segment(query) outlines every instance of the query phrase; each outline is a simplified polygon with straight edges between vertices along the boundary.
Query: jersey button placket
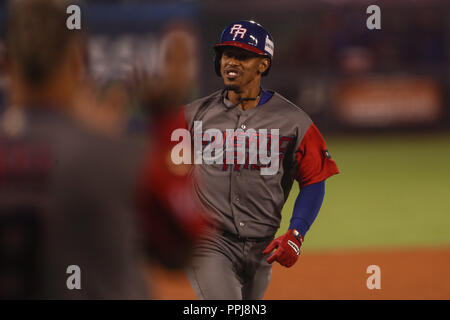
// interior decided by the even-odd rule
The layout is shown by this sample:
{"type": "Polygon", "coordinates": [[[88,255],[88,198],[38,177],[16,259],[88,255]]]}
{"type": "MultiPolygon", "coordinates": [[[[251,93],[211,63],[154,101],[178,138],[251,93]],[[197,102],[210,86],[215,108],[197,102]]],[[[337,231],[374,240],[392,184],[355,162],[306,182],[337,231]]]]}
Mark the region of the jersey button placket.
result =
{"type": "Polygon", "coordinates": [[[243,114],[241,114],[238,119],[239,119],[238,122],[237,128],[240,129],[244,130],[244,132],[247,128],[247,122],[246,124],[247,119],[247,115],[243,114]]]}
{"type": "MultiPolygon", "coordinates": [[[[247,119],[246,115],[241,115],[239,119],[241,120],[238,123],[238,128],[239,128],[245,131],[247,129],[247,125],[244,123],[240,123],[242,122],[244,121],[245,123],[246,117],[247,119]],[[240,124],[240,128],[239,125],[239,123],[240,124]]],[[[241,175],[241,170],[240,170],[236,173],[239,178],[241,175]]]]}
{"type": "MultiPolygon", "coordinates": [[[[239,182],[235,180],[240,171],[234,171],[234,163],[229,170],[230,170],[230,183],[231,199],[232,203],[231,204],[233,215],[234,223],[238,231],[238,236],[240,236],[240,231],[241,227],[238,222],[241,220],[241,214],[239,209],[239,205],[241,200],[239,196],[239,182]]],[[[235,128],[239,128],[239,123],[240,125],[242,115],[240,110],[236,109],[237,113],[236,126],[235,128]]],[[[234,145],[234,140],[233,143],[234,145]]]]}
{"type": "MultiPolygon", "coordinates": [[[[234,194],[234,200],[235,204],[233,205],[235,212],[234,218],[235,220],[235,224],[238,228],[240,234],[243,227],[245,227],[245,223],[242,222],[242,214],[239,209],[242,204],[242,200],[240,196],[239,197],[240,191],[240,184],[244,182],[238,179],[241,175],[241,167],[239,170],[234,172],[233,168],[231,172],[231,177],[232,191],[234,194]]],[[[247,117],[240,109],[237,118],[236,129],[241,129],[243,130],[247,129],[247,125],[244,123],[247,117]]]]}

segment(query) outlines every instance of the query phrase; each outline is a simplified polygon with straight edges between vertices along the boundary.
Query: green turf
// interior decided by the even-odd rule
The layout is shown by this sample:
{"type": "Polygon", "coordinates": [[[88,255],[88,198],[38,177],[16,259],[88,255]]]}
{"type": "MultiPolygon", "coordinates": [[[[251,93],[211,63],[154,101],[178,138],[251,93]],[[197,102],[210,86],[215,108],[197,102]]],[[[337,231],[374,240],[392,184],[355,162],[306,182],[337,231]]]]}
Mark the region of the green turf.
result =
{"type": "MultiPolygon", "coordinates": [[[[354,137],[330,137],[326,138],[328,147],[341,172],[327,181],[326,194],[323,206],[318,217],[308,233],[304,244],[305,248],[316,249],[414,246],[437,246],[450,244],[450,134],[423,135],[362,136],[354,137]]],[[[283,219],[279,234],[287,229],[294,202],[299,191],[296,183],[283,210],[283,219]]]]}

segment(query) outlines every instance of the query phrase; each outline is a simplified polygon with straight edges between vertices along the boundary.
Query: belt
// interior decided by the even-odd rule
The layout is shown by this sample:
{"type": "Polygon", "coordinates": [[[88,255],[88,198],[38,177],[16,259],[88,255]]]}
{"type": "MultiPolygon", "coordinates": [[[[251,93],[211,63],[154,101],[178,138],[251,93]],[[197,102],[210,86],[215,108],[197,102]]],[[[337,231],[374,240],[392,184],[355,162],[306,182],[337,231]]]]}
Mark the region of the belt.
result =
{"type": "Polygon", "coordinates": [[[216,233],[234,241],[238,241],[242,242],[249,241],[256,242],[272,240],[275,236],[257,237],[243,237],[241,236],[225,230],[219,227],[215,224],[208,221],[205,222],[205,223],[207,227],[208,227],[216,233]]]}
{"type": "Polygon", "coordinates": [[[225,237],[234,241],[244,242],[246,241],[259,242],[271,240],[273,239],[273,236],[259,237],[243,237],[239,235],[237,235],[228,231],[222,230],[220,230],[219,233],[220,234],[225,237]]]}

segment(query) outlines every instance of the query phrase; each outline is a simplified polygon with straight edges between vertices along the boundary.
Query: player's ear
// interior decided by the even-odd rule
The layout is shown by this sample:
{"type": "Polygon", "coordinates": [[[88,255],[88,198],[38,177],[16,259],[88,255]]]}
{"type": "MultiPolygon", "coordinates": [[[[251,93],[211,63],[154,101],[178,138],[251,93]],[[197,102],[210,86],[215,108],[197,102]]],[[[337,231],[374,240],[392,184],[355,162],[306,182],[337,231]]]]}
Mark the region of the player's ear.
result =
{"type": "Polygon", "coordinates": [[[270,60],[267,58],[263,58],[260,63],[258,67],[258,73],[261,74],[262,74],[269,68],[270,64],[270,60]]]}

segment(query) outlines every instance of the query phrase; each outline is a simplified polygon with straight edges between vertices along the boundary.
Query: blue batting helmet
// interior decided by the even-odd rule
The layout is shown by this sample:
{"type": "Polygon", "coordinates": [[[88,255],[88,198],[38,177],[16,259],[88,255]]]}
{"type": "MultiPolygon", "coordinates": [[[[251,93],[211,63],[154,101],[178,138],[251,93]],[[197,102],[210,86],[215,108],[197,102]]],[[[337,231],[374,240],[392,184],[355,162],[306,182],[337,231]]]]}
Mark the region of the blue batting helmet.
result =
{"type": "MultiPolygon", "coordinates": [[[[272,63],[273,53],[274,55],[274,44],[273,39],[269,32],[265,30],[262,26],[254,21],[239,21],[228,25],[223,31],[219,43],[213,47],[216,51],[215,64],[215,70],[217,75],[221,76],[220,71],[220,61],[222,53],[222,48],[226,46],[231,46],[238,47],[265,57],[269,58],[272,63]]],[[[271,62],[269,67],[262,75],[264,76],[268,74],[271,64],[271,62]]]]}

